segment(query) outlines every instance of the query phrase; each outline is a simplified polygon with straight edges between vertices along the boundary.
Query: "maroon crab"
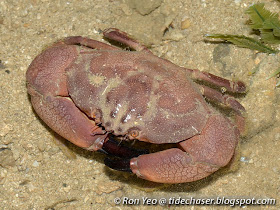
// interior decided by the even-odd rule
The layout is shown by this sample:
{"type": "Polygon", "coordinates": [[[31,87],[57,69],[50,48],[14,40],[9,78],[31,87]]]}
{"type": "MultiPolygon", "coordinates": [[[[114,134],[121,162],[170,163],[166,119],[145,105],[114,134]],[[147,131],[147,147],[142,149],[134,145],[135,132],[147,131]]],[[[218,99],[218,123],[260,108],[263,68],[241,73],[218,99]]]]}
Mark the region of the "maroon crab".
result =
{"type": "Polygon", "coordinates": [[[105,164],[114,169],[126,171],[131,171],[141,178],[156,182],[167,183],[174,183],[191,182],[206,177],[229,163],[233,156],[244,124],[242,114],[245,110],[241,104],[231,96],[223,94],[216,90],[200,84],[196,84],[191,80],[199,80],[222,88],[235,93],[244,93],[246,89],[244,83],[230,81],[205,72],[180,67],[167,60],[155,56],[147,48],[131,38],[124,32],[112,28],[104,31],[104,37],[126,45],[136,51],[126,51],[104,43],[80,36],[65,38],[45,50],[32,61],[27,72],[27,85],[33,107],[42,120],[52,129],[65,138],[80,147],[93,151],[102,151],[116,158],[106,159],[105,164]],[[162,144],[177,143],[177,147],[149,154],[145,151],[134,149],[124,146],[113,140],[110,136],[117,136],[127,140],[135,139],[155,144],[162,144]],[[233,109],[237,119],[235,123],[217,111],[206,102],[204,97],[213,100],[233,109]]]}

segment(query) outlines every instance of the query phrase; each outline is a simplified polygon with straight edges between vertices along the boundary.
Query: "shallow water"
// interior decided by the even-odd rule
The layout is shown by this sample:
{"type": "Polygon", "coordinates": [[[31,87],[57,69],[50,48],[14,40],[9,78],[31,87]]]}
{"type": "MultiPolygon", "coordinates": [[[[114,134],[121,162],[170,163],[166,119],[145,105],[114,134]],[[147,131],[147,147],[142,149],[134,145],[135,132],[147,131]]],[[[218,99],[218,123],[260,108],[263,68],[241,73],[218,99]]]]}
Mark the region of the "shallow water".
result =
{"type": "MultiPolygon", "coordinates": [[[[154,6],[151,13],[143,16],[138,12],[145,8],[141,5],[134,9],[130,3],[120,1],[61,1],[57,3],[50,1],[5,1],[0,2],[0,24],[1,32],[0,39],[2,44],[0,50],[0,113],[0,148],[10,148],[0,150],[0,175],[0,209],[67,209],[136,208],[140,207],[147,208],[152,205],[143,205],[143,197],[154,198],[158,203],[160,198],[170,199],[170,206],[175,207],[175,200],[179,198],[223,198],[227,199],[242,198],[280,198],[280,174],[279,153],[280,149],[279,106],[279,89],[275,88],[276,78],[265,80],[279,65],[279,56],[260,54],[228,44],[205,42],[203,34],[210,33],[250,34],[250,29],[245,24],[248,18],[243,12],[252,2],[247,0],[243,1],[199,1],[181,0],[157,1],[158,5],[154,6]],[[54,140],[58,138],[38,117],[33,111],[26,90],[25,72],[35,56],[54,41],[70,35],[83,35],[103,42],[100,31],[109,27],[115,27],[125,31],[150,46],[154,54],[170,60],[176,64],[184,67],[198,69],[230,79],[244,81],[249,89],[248,93],[238,99],[247,110],[247,135],[241,139],[239,151],[240,156],[234,168],[221,170],[207,178],[193,183],[170,185],[160,185],[142,181],[135,176],[109,170],[103,163],[103,155],[85,151],[70,144],[66,147],[54,140]],[[116,205],[113,200],[119,196],[122,202],[135,202],[135,205],[116,205]],[[181,29],[181,22],[187,20],[186,29],[181,29]]],[[[267,8],[275,12],[280,10],[280,4],[276,1],[266,3],[267,8]]],[[[214,208],[217,206],[207,205],[199,208],[214,208]]],[[[279,206],[269,206],[275,209],[279,206]]],[[[157,204],[157,208],[164,208],[157,204]]]]}

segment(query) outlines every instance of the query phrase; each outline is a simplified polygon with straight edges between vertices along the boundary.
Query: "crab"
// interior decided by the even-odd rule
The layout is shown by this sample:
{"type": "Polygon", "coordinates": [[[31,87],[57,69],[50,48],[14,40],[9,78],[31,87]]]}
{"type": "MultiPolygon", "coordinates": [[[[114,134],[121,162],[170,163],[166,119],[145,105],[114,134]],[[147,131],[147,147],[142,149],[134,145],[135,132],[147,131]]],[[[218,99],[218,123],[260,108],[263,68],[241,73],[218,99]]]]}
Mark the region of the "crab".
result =
{"type": "Polygon", "coordinates": [[[123,171],[129,171],[144,179],[161,183],[179,183],[196,181],[208,176],[222,167],[226,166],[233,158],[241,133],[244,129],[244,117],[245,109],[235,98],[205,84],[209,84],[234,93],[246,93],[246,85],[240,81],[231,81],[206,72],[180,67],[165,59],[157,57],[146,47],[130,37],[126,33],[114,28],[110,28],[103,31],[104,37],[130,47],[130,51],[121,49],[112,45],[79,36],[68,37],[55,43],[46,49],[33,60],[26,73],[28,91],[34,109],[41,119],[53,130],[66,139],[78,146],[91,151],[100,151],[109,155],[105,160],[105,164],[111,168],[123,171]],[[171,148],[156,152],[150,153],[145,149],[137,149],[119,143],[114,137],[129,141],[137,140],[154,144],[165,144],[176,145],[171,148]],[[212,107],[204,98],[221,104],[234,110],[235,120],[229,118],[212,107]]]}

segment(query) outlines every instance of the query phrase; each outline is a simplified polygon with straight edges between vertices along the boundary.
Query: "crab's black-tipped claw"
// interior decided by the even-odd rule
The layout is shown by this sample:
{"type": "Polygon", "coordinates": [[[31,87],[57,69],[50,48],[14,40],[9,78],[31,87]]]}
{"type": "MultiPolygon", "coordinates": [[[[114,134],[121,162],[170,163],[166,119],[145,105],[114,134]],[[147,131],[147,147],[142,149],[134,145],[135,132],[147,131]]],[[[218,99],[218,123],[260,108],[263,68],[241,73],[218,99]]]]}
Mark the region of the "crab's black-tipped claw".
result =
{"type": "Polygon", "coordinates": [[[130,159],[111,158],[106,157],[104,161],[105,165],[112,169],[120,171],[128,172],[132,173],[132,170],[130,168],[130,159]]]}
{"type": "Polygon", "coordinates": [[[103,144],[102,148],[98,150],[98,151],[107,155],[109,157],[106,157],[104,161],[105,165],[112,169],[120,171],[131,172],[133,172],[132,171],[130,167],[130,159],[137,157],[144,154],[148,154],[149,152],[148,150],[131,148],[123,145],[117,141],[111,136],[109,136],[109,139],[103,144]]]}
{"type": "Polygon", "coordinates": [[[110,139],[104,143],[102,147],[99,151],[108,155],[126,159],[130,159],[134,157],[136,157],[143,154],[148,154],[149,152],[148,150],[144,150],[131,148],[120,144],[120,143],[112,138],[108,138],[110,139]]]}

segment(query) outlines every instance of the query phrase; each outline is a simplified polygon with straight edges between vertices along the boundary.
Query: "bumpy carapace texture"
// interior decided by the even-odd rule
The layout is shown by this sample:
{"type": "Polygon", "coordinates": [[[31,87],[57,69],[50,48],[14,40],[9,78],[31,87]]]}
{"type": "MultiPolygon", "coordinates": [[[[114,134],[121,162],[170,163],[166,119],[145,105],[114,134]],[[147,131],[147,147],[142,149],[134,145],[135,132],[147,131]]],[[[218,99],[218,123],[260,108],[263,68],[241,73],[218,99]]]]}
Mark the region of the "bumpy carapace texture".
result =
{"type": "Polygon", "coordinates": [[[174,183],[198,180],[207,176],[228,163],[233,155],[239,138],[239,132],[236,126],[228,119],[211,107],[204,99],[202,88],[190,79],[192,71],[187,70],[144,50],[136,51],[126,51],[92,40],[93,44],[89,48],[86,43],[72,44],[67,44],[59,42],[41,53],[31,64],[27,72],[28,91],[31,96],[32,105],[40,117],[55,131],[78,146],[91,150],[99,150],[107,140],[107,134],[112,133],[117,136],[121,136],[157,144],[179,143],[179,147],[152,154],[142,155],[131,160],[130,165],[132,171],[141,177],[152,181],[174,183]]]}
{"type": "Polygon", "coordinates": [[[178,67],[174,68],[174,65],[168,62],[160,62],[159,58],[150,56],[146,53],[141,52],[113,51],[100,51],[96,52],[90,51],[85,52],[84,49],[77,48],[78,56],[74,63],[66,71],[69,94],[76,105],[89,116],[98,116],[99,120],[107,131],[113,131],[115,135],[124,135],[128,134],[132,138],[153,143],[176,143],[191,137],[199,133],[205,125],[207,120],[207,116],[210,112],[208,107],[198,89],[193,87],[185,72],[178,67]]]}

